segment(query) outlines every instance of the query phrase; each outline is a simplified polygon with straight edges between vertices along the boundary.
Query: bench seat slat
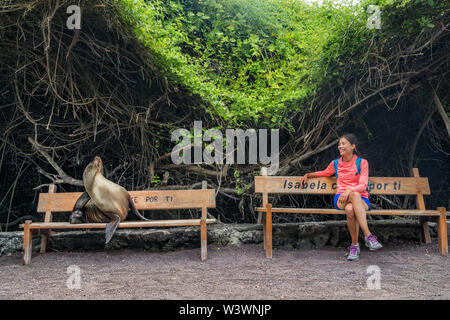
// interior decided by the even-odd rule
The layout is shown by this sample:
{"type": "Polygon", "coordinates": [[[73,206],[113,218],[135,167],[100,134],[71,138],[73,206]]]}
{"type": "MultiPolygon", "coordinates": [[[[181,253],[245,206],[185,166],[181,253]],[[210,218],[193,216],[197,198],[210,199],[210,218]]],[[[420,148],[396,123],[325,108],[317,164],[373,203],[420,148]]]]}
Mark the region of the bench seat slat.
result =
{"type": "MultiPolygon", "coordinates": [[[[126,221],[119,224],[117,228],[128,228],[151,227],[159,227],[192,226],[200,226],[201,219],[186,219],[182,220],[165,220],[143,221],[126,221]]],[[[94,223],[72,224],[68,222],[60,222],[42,223],[39,222],[30,224],[30,229],[101,229],[106,227],[106,223],[94,223]]],[[[218,221],[215,219],[206,219],[206,223],[209,224],[215,223],[218,221]]]]}
{"type": "MultiPolygon", "coordinates": [[[[439,211],[435,210],[404,210],[400,209],[396,210],[386,210],[380,209],[382,210],[376,210],[366,211],[367,214],[376,215],[400,215],[423,216],[438,216],[440,215],[439,211]]],[[[272,208],[272,212],[283,213],[294,213],[317,214],[345,214],[344,210],[328,209],[304,208],[272,208]]],[[[265,208],[261,208],[255,208],[259,212],[265,212],[268,210],[265,208]]]]}
{"type": "MultiPolygon", "coordinates": [[[[193,190],[151,190],[129,191],[129,193],[133,199],[135,205],[138,210],[157,210],[180,209],[196,209],[204,207],[211,208],[215,208],[215,189],[195,189],[193,190]]],[[[72,211],[74,204],[82,193],[80,192],[68,192],[66,193],[40,193],[37,212],[51,211],[52,213],[61,212],[68,212],[72,211]]]]}

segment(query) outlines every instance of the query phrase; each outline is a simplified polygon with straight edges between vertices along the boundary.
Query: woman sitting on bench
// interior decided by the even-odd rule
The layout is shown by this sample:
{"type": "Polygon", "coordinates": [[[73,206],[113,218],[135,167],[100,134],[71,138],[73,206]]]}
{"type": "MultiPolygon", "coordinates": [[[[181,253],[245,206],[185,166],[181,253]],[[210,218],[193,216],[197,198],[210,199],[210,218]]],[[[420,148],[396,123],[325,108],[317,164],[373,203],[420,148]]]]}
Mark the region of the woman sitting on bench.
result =
{"type": "Polygon", "coordinates": [[[353,242],[349,248],[348,260],[358,260],[360,252],[358,237],[360,226],[364,234],[366,246],[372,251],[382,248],[382,246],[377,240],[376,236],[372,235],[367,224],[366,211],[370,210],[369,195],[367,190],[368,182],[368,164],[367,160],[359,158],[355,153],[357,153],[357,140],[354,134],[345,134],[339,138],[338,149],[341,157],[331,162],[325,170],[305,174],[300,181],[302,185],[309,178],[330,176],[334,174],[337,176],[337,191],[334,200],[334,205],[336,209],[345,210],[347,218],[347,225],[353,242]]]}

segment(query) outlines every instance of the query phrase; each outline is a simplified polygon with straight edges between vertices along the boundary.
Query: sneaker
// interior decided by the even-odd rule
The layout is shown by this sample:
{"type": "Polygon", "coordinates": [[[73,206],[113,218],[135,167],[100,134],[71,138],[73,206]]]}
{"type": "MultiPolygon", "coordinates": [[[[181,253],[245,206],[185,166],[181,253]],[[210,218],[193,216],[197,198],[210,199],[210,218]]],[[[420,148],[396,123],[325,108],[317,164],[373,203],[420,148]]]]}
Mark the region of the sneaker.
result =
{"type": "Polygon", "coordinates": [[[382,245],[378,242],[377,237],[371,234],[366,238],[365,239],[365,244],[369,249],[370,251],[374,251],[378,250],[382,248],[382,245]]]}
{"type": "Polygon", "coordinates": [[[351,261],[356,260],[360,259],[359,258],[360,253],[360,249],[359,244],[357,245],[352,245],[347,248],[350,250],[350,251],[347,257],[347,260],[351,261]]]}

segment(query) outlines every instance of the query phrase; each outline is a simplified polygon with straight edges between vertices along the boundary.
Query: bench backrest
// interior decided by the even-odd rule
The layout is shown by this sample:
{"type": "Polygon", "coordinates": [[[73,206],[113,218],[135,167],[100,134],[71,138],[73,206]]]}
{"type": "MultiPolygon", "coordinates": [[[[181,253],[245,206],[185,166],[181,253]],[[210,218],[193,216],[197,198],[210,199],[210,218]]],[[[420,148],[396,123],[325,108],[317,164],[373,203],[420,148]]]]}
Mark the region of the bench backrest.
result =
{"type": "MultiPolygon", "coordinates": [[[[206,187],[202,189],[188,190],[154,190],[128,191],[133,199],[135,205],[138,210],[188,209],[205,208],[215,208],[215,189],[206,189],[206,187]]],[[[71,212],[76,201],[82,193],[80,192],[55,193],[56,187],[51,185],[48,193],[40,193],[38,203],[37,212],[71,212]]]]}
{"type": "MultiPolygon", "coordinates": [[[[262,176],[255,176],[255,193],[263,193],[263,206],[267,205],[267,200],[268,194],[335,194],[337,189],[335,177],[310,178],[304,185],[300,185],[299,181],[301,177],[289,176],[267,176],[266,168],[262,168],[262,176]]],[[[428,178],[419,176],[418,168],[414,168],[412,173],[414,177],[369,177],[369,182],[368,187],[371,195],[417,195],[417,205],[418,209],[425,209],[423,199],[423,195],[430,195],[430,191],[428,178]]]]}

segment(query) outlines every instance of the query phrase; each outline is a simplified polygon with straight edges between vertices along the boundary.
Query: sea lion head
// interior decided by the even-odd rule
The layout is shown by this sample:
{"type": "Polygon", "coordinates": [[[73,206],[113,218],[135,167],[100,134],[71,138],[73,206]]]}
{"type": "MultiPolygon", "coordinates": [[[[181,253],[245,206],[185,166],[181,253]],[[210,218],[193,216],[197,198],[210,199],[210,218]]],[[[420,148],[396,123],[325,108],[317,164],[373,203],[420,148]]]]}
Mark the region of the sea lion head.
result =
{"type": "Polygon", "coordinates": [[[97,173],[97,172],[101,173],[102,171],[102,161],[100,157],[98,156],[97,156],[86,166],[85,171],[85,173],[89,171],[90,172],[94,171],[93,172],[97,173]]]}
{"type": "Polygon", "coordinates": [[[96,172],[100,172],[101,174],[102,170],[102,161],[100,157],[98,156],[96,156],[92,162],[91,162],[94,169],[95,167],[96,172]]]}
{"type": "Polygon", "coordinates": [[[83,173],[83,181],[86,188],[88,184],[91,184],[93,180],[98,173],[102,175],[102,161],[100,157],[96,156],[86,167],[83,173]]]}

